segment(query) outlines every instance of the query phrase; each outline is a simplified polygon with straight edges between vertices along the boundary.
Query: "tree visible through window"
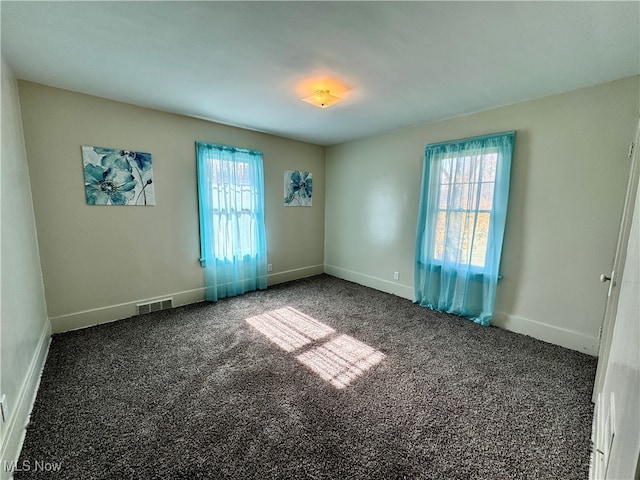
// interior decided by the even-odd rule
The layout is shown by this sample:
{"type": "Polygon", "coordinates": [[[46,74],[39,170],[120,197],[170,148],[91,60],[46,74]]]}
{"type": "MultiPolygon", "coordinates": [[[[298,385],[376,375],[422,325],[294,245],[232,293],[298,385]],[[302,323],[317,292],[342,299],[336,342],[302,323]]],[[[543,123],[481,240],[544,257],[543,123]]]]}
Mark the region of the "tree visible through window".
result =
{"type": "Polygon", "coordinates": [[[484,269],[492,214],[495,184],[497,152],[474,156],[450,157],[442,159],[438,184],[438,203],[436,213],[436,234],[433,252],[434,260],[444,261],[446,255],[447,260],[484,269]]]}

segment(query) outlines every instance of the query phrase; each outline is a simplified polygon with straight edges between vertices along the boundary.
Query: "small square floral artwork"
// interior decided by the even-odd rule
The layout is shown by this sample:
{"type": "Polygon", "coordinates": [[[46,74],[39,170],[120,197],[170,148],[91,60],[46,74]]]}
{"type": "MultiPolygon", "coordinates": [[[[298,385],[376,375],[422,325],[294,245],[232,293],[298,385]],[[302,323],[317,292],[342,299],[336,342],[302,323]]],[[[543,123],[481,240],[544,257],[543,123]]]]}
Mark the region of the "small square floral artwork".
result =
{"type": "Polygon", "coordinates": [[[285,170],[284,175],[284,206],[312,206],[312,174],[309,172],[293,170],[285,170]]]}
{"type": "Polygon", "coordinates": [[[86,201],[88,205],[155,205],[152,164],[152,155],[148,153],[100,147],[82,145],[86,201]]]}

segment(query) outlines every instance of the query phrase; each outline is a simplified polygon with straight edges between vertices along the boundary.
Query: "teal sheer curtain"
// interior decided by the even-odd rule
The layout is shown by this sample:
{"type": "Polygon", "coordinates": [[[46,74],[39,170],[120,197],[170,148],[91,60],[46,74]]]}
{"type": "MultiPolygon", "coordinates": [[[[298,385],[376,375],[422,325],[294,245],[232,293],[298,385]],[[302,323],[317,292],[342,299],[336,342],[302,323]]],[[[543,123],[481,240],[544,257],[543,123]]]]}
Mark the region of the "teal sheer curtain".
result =
{"type": "Polygon", "coordinates": [[[222,145],[196,142],[199,203],[201,250],[201,264],[205,270],[206,299],[212,301],[267,287],[267,259],[264,214],[264,182],[262,152],[222,145]]]}
{"type": "Polygon", "coordinates": [[[511,162],[515,136],[515,131],[497,134],[427,145],[425,153],[417,232],[415,276],[414,281],[416,303],[433,309],[466,317],[481,325],[489,325],[493,315],[507,211],[511,162]]]}

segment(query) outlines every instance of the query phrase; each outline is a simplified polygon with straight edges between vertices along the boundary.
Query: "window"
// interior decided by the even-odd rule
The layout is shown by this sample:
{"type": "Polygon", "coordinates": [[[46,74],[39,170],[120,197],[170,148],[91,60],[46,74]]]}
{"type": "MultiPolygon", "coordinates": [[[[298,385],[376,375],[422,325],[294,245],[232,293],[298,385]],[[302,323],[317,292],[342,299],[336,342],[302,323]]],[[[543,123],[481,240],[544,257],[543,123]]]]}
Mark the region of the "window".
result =
{"type": "Polygon", "coordinates": [[[468,317],[481,324],[488,325],[493,313],[508,201],[510,169],[515,132],[505,133],[428,145],[425,150],[425,159],[417,231],[415,285],[416,302],[431,308],[468,317]]]}
{"type": "Polygon", "coordinates": [[[205,270],[205,283],[208,301],[261,288],[266,288],[266,241],[264,220],[263,165],[262,152],[227,146],[197,142],[198,185],[200,217],[201,263],[205,270]]]}
{"type": "Polygon", "coordinates": [[[447,260],[482,269],[485,265],[493,205],[495,186],[497,152],[488,153],[462,157],[452,156],[443,158],[440,165],[437,185],[438,193],[438,201],[435,217],[435,241],[433,247],[433,260],[443,262],[446,253],[447,260]]]}
{"type": "Polygon", "coordinates": [[[257,227],[258,213],[256,202],[256,188],[250,176],[249,166],[248,162],[212,159],[211,172],[211,214],[215,232],[214,245],[214,255],[217,260],[228,260],[256,255],[257,246],[254,241],[256,237],[254,233],[257,227]]]}

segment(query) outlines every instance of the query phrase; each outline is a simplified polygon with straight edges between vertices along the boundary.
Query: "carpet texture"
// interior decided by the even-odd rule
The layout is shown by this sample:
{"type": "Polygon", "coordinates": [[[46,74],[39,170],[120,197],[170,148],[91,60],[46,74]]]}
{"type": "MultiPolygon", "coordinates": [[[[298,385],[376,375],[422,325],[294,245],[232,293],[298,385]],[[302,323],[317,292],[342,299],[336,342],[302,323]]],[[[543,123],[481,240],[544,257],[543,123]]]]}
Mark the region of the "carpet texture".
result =
{"type": "Polygon", "coordinates": [[[210,304],[200,303],[54,336],[20,459],[30,465],[30,471],[16,472],[15,478],[106,479],[543,479],[587,479],[593,406],[590,400],[597,360],[592,357],[496,328],[480,327],[464,319],[423,309],[410,301],[325,275],[321,275],[210,304]],[[58,463],[60,472],[35,471],[36,462],[58,463]]]}

